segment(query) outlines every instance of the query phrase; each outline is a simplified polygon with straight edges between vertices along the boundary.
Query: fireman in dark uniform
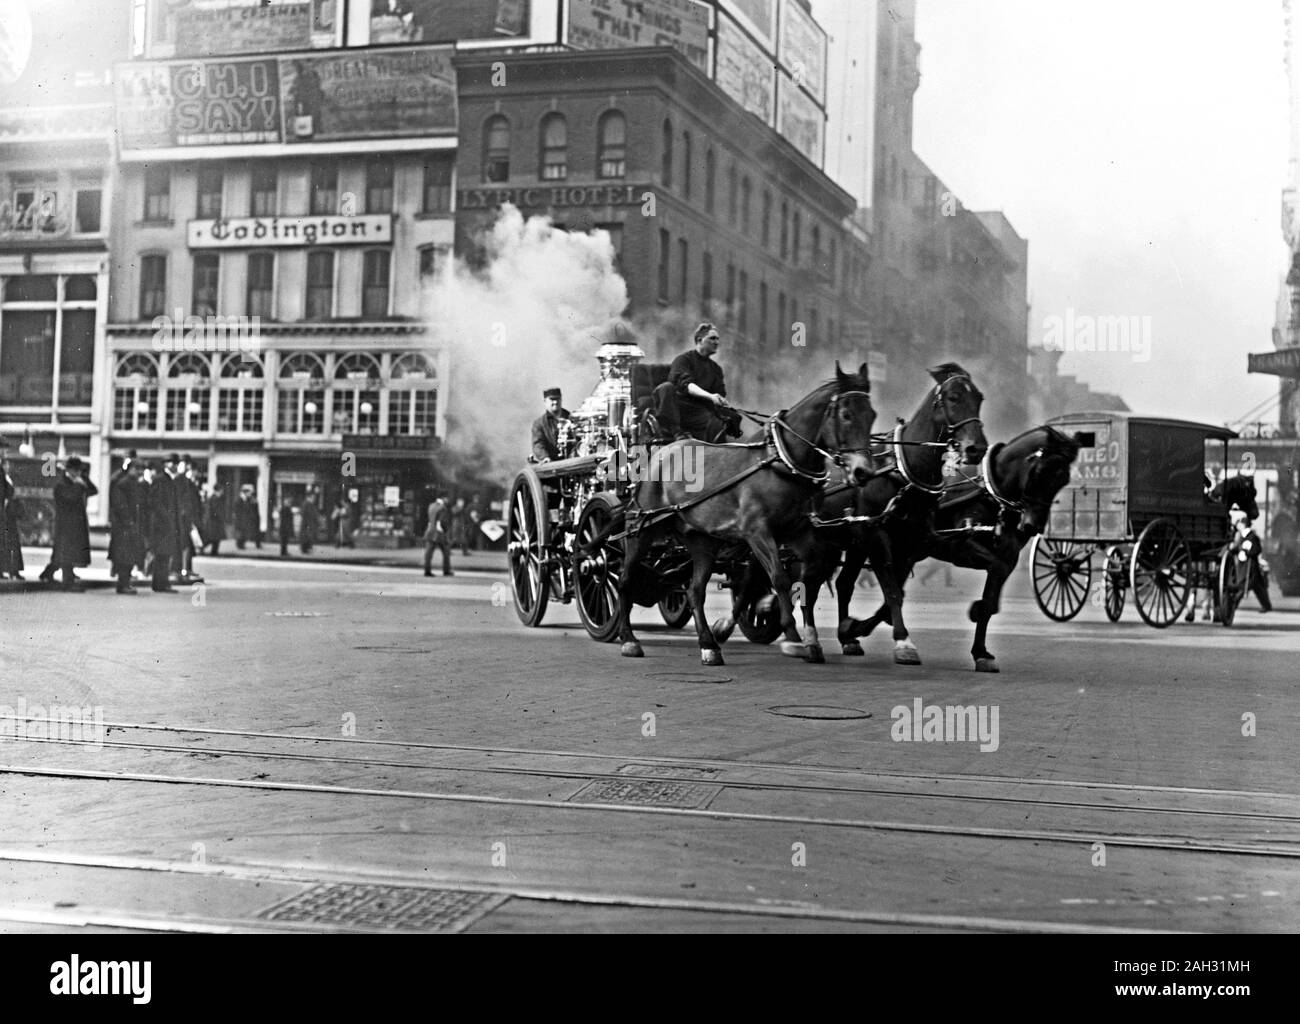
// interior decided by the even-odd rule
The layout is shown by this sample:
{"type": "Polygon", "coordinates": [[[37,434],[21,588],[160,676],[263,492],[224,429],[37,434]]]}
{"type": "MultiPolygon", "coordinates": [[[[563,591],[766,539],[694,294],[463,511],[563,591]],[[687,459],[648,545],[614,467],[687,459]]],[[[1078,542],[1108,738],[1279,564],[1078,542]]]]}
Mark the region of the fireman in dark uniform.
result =
{"type": "Polygon", "coordinates": [[[561,406],[561,388],[550,388],[543,392],[547,410],[532,424],[532,457],[535,462],[541,463],[561,458],[558,440],[558,434],[561,422],[570,420],[570,413],[561,406]]]}
{"type": "Polygon", "coordinates": [[[711,323],[702,323],[694,333],[695,348],[677,357],[671,364],[668,382],[656,388],[654,395],[654,411],[662,434],[669,438],[689,437],[710,442],[719,442],[726,436],[740,437],[739,418],[727,400],[724,375],[721,367],[710,358],[718,350],[720,338],[717,328],[711,323]]]}

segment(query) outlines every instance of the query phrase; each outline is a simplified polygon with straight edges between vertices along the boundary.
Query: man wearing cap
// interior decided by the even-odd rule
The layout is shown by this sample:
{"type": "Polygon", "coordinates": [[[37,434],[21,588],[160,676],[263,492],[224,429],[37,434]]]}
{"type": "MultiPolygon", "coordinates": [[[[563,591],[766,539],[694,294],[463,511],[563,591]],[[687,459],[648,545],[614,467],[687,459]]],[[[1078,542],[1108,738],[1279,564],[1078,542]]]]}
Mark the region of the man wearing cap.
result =
{"type": "Polygon", "coordinates": [[[561,406],[561,388],[549,388],[543,392],[546,411],[532,424],[532,455],[535,462],[544,463],[561,457],[558,440],[559,424],[570,419],[570,412],[561,406]]]}
{"type": "Polygon", "coordinates": [[[243,551],[248,540],[253,540],[260,551],[261,544],[260,514],[253,484],[243,484],[235,504],[234,519],[236,547],[243,551]]]}
{"type": "Polygon", "coordinates": [[[145,553],[145,529],[148,516],[147,493],[140,479],[140,462],[132,457],[128,457],[119,471],[113,476],[109,492],[111,535],[108,554],[117,583],[116,590],[117,594],[134,594],[138,592],[131,584],[132,569],[143,560],[145,553]]]}
{"type": "Polygon", "coordinates": [[[63,588],[67,590],[85,590],[84,586],[75,575],[73,567],[88,567],[91,563],[89,530],[86,506],[88,498],[99,492],[85,475],[85,464],[78,456],[72,456],[66,462],[64,472],[54,487],[55,520],[54,543],[50,564],[42,575],[43,580],[52,581],[54,568],[62,569],[63,588]]]}
{"type": "Polygon", "coordinates": [[[181,459],[177,454],[171,454],[164,459],[163,471],[156,474],[149,488],[150,540],[153,553],[152,574],[152,590],[156,592],[178,592],[170,585],[169,576],[172,565],[179,563],[181,549],[179,496],[176,482],[177,466],[181,459]]]}
{"type": "Polygon", "coordinates": [[[693,334],[695,348],[678,356],[671,364],[668,382],[656,388],[654,394],[654,410],[662,433],[667,437],[684,438],[688,437],[711,442],[721,441],[724,435],[740,437],[739,418],[732,410],[727,398],[723,370],[711,357],[719,349],[720,336],[717,327],[707,322],[699,325],[693,334]]]}

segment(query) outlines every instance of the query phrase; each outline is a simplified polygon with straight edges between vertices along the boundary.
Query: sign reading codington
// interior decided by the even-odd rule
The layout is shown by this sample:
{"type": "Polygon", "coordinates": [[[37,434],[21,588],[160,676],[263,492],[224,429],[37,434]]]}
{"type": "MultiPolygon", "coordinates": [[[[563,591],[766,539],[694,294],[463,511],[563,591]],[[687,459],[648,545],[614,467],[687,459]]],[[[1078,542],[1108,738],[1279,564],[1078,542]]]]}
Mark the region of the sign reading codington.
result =
{"type": "Polygon", "coordinates": [[[275,246],[299,246],[377,243],[390,243],[392,239],[392,214],[375,214],[351,216],[304,216],[237,218],[190,221],[188,225],[188,244],[190,248],[227,248],[275,246]]]}

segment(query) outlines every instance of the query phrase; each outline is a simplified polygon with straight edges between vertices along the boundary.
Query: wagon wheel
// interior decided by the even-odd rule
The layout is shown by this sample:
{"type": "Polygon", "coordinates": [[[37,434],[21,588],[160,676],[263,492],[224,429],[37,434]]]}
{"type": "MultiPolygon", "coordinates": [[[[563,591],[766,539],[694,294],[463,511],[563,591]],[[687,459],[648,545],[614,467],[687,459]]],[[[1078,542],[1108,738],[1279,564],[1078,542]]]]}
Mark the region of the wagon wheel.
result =
{"type": "Polygon", "coordinates": [[[611,642],[617,634],[619,622],[619,586],[622,568],[624,546],[622,541],[609,541],[610,528],[621,505],[611,494],[597,493],[585,504],[578,520],[574,544],[574,568],[575,594],[580,617],[590,636],[599,642],[611,642]]]}
{"type": "Polygon", "coordinates": [[[779,603],[776,598],[776,592],[774,588],[765,596],[743,608],[737,618],[737,625],[748,641],[767,646],[783,634],[779,603]]]}
{"type": "Polygon", "coordinates": [[[1104,583],[1104,610],[1110,622],[1118,622],[1121,617],[1128,587],[1128,576],[1125,564],[1126,560],[1122,547],[1112,546],[1107,550],[1104,583]]]}
{"type": "Polygon", "coordinates": [[[660,613],[667,626],[671,629],[683,629],[691,619],[693,614],[684,586],[670,591],[657,602],[660,613]]]}
{"type": "Polygon", "coordinates": [[[1079,613],[1087,599],[1091,578],[1091,548],[1055,540],[1039,535],[1034,538],[1031,559],[1034,595],[1040,608],[1049,618],[1059,622],[1069,621],[1079,613]]]}
{"type": "Polygon", "coordinates": [[[1230,545],[1222,554],[1219,562],[1216,598],[1220,620],[1225,627],[1231,627],[1234,622],[1236,610],[1250,588],[1252,567],[1248,557],[1243,558],[1242,552],[1230,545]]]}
{"type": "Polygon", "coordinates": [[[1163,518],[1154,520],[1144,528],[1134,546],[1131,561],[1131,578],[1135,603],[1142,619],[1155,628],[1165,628],[1175,622],[1184,610],[1190,595],[1191,557],[1189,547],[1173,521],[1163,518]]]}
{"type": "Polygon", "coordinates": [[[508,562],[515,609],[521,621],[528,627],[539,626],[545,614],[550,594],[548,559],[549,549],[549,524],[545,495],[540,481],[533,470],[527,468],[517,476],[511,488],[507,516],[508,562]]]}

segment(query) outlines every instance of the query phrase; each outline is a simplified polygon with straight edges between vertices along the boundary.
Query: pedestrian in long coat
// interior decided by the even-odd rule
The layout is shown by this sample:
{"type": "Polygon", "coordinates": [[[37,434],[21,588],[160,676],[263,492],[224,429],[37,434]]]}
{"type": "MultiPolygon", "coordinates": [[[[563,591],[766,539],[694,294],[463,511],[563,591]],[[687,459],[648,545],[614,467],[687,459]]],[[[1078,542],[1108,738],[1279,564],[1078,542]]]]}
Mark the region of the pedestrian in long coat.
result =
{"type": "Polygon", "coordinates": [[[281,557],[288,557],[288,547],[294,536],[294,507],[291,499],[286,496],[283,500],[278,513],[278,535],[280,543],[281,557]]]}
{"type": "Polygon", "coordinates": [[[140,478],[140,464],[130,460],[114,478],[109,493],[111,532],[108,554],[117,583],[116,592],[120,594],[134,594],[138,592],[131,584],[132,569],[144,559],[146,544],[146,530],[148,519],[148,493],[140,478]]]}
{"type": "Polygon", "coordinates": [[[22,580],[21,573],[24,567],[21,549],[21,537],[19,527],[20,502],[16,495],[16,487],[8,471],[8,464],[3,452],[4,442],[0,438],[0,579],[7,576],[22,580]]]}
{"type": "Polygon", "coordinates": [[[305,554],[311,553],[314,544],[318,539],[321,523],[321,511],[316,504],[317,496],[314,488],[308,488],[300,513],[301,518],[299,539],[301,552],[305,554]]]}
{"type": "Polygon", "coordinates": [[[179,565],[181,550],[179,496],[176,481],[177,456],[171,455],[165,459],[163,472],[156,474],[149,490],[150,529],[149,534],[150,546],[153,552],[152,575],[152,589],[157,592],[169,592],[174,591],[169,582],[169,573],[173,564],[179,565]]]}
{"type": "Polygon", "coordinates": [[[67,460],[64,473],[54,487],[55,522],[54,545],[50,564],[62,569],[64,589],[84,589],[75,576],[74,568],[90,566],[91,553],[86,505],[89,497],[98,493],[97,489],[84,474],[86,465],[80,458],[73,456],[67,460]]]}
{"type": "Polygon", "coordinates": [[[243,550],[248,540],[253,540],[260,550],[261,543],[260,514],[254,490],[251,485],[246,484],[242,487],[235,504],[234,515],[235,541],[238,549],[243,550]]]}
{"type": "Polygon", "coordinates": [[[226,528],[225,517],[225,491],[218,482],[211,490],[204,500],[203,525],[201,533],[209,554],[214,557],[218,556],[220,543],[225,537],[226,528]]]}

